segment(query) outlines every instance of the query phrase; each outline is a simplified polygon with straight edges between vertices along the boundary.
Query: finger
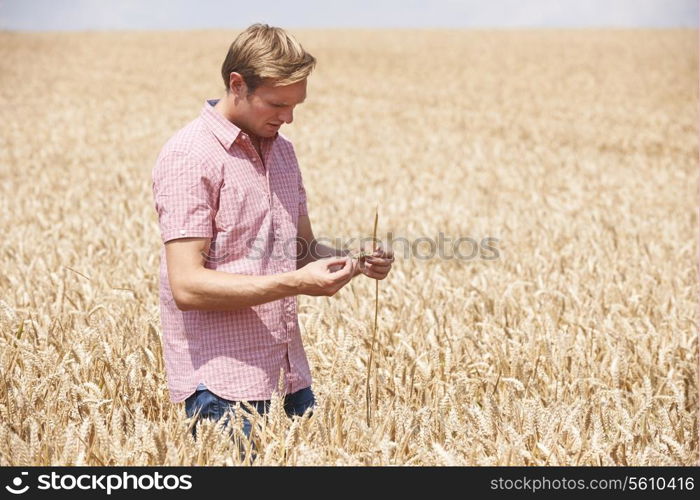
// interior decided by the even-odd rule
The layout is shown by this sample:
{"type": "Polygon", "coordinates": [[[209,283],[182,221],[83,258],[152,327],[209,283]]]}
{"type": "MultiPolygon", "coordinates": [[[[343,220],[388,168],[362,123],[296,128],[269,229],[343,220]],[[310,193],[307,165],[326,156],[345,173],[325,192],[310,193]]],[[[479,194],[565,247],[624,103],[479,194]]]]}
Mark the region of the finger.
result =
{"type": "Polygon", "coordinates": [[[335,271],[330,272],[333,273],[341,272],[346,269],[348,264],[352,260],[347,257],[331,257],[333,258],[322,259],[327,269],[334,266],[341,265],[343,266],[335,271]]]}
{"type": "Polygon", "coordinates": [[[389,249],[388,249],[384,252],[383,257],[384,259],[389,261],[392,262],[395,260],[394,254],[393,250],[389,249]]]}
{"type": "Polygon", "coordinates": [[[392,264],[393,260],[392,259],[373,257],[367,258],[367,262],[372,265],[389,266],[392,264]]]}
{"type": "Polygon", "coordinates": [[[357,274],[359,266],[359,262],[355,259],[351,259],[348,271],[348,281],[350,280],[357,274]]]}
{"type": "Polygon", "coordinates": [[[376,269],[372,268],[367,271],[375,276],[386,276],[389,272],[389,270],[385,269],[376,269]]]}
{"type": "Polygon", "coordinates": [[[347,279],[351,279],[356,269],[355,265],[351,259],[348,260],[342,268],[337,270],[336,272],[332,273],[332,278],[335,283],[340,283],[347,279]]]}
{"type": "Polygon", "coordinates": [[[335,293],[347,285],[352,279],[353,275],[351,273],[347,278],[339,281],[335,282],[334,287],[334,293],[335,293]]]}
{"type": "Polygon", "coordinates": [[[377,249],[379,250],[374,251],[371,256],[367,257],[370,259],[382,259],[393,262],[394,258],[394,256],[393,251],[389,249],[390,250],[377,249]]]}
{"type": "Polygon", "coordinates": [[[328,257],[320,260],[323,261],[321,262],[332,264],[337,264],[344,263],[351,259],[348,258],[350,257],[343,255],[345,256],[340,256],[328,257]]]}
{"type": "Polygon", "coordinates": [[[352,274],[350,274],[344,279],[340,281],[340,282],[336,284],[341,288],[347,285],[352,279],[352,274]]]}
{"type": "Polygon", "coordinates": [[[372,262],[373,263],[369,263],[365,264],[365,268],[379,273],[387,273],[391,268],[391,263],[385,264],[376,263],[372,262]]]}
{"type": "Polygon", "coordinates": [[[378,272],[374,270],[370,269],[365,269],[367,270],[363,270],[363,274],[371,278],[380,280],[386,277],[388,273],[378,272]]]}

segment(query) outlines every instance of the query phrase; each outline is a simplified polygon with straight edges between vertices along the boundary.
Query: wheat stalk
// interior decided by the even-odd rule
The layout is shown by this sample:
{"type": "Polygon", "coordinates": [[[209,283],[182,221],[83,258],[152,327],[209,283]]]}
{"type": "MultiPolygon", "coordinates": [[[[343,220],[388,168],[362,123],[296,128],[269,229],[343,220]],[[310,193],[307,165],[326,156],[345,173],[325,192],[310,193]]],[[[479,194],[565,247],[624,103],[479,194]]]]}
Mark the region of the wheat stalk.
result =
{"type": "MultiPolygon", "coordinates": [[[[375,309],[372,338],[370,346],[369,358],[367,370],[366,385],[366,416],[368,428],[371,425],[371,399],[370,380],[374,351],[374,345],[376,338],[378,318],[378,304],[379,280],[375,280],[375,309]]],[[[376,249],[376,236],[378,220],[378,204],[375,209],[374,228],[373,227],[372,248],[374,252],[376,249]]]]}

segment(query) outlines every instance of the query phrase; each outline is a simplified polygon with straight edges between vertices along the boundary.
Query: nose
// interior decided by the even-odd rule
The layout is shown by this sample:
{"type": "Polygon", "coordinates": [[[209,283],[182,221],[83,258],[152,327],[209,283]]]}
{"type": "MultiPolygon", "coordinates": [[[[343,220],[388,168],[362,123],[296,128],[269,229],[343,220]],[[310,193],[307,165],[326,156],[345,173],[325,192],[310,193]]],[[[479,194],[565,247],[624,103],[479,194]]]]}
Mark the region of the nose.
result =
{"type": "Polygon", "coordinates": [[[293,111],[292,109],[288,109],[283,112],[278,120],[287,123],[292,123],[293,119],[293,111]]]}

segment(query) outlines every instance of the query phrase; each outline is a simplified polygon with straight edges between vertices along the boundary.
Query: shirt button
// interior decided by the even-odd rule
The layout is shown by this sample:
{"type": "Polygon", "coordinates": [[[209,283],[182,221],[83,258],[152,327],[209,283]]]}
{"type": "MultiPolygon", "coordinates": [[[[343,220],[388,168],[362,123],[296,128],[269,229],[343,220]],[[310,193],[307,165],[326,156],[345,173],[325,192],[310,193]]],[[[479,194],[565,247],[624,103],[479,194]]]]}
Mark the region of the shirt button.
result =
{"type": "Polygon", "coordinates": [[[185,235],[186,233],[187,232],[183,229],[181,229],[180,232],[181,235],[185,235]]]}

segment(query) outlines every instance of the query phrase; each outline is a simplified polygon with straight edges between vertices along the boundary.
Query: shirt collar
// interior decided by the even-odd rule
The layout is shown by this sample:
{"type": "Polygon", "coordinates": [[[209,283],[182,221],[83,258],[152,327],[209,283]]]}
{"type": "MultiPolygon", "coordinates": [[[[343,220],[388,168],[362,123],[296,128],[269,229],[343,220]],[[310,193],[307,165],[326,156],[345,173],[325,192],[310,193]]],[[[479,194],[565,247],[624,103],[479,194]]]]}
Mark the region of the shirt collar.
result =
{"type": "MultiPolygon", "coordinates": [[[[239,136],[242,141],[249,136],[237,126],[222,115],[214,108],[219,99],[207,99],[202,109],[201,117],[212,132],[228,151],[239,136]]],[[[279,135],[277,131],[274,136],[270,138],[261,138],[261,145],[267,142],[274,142],[279,135]]]]}

